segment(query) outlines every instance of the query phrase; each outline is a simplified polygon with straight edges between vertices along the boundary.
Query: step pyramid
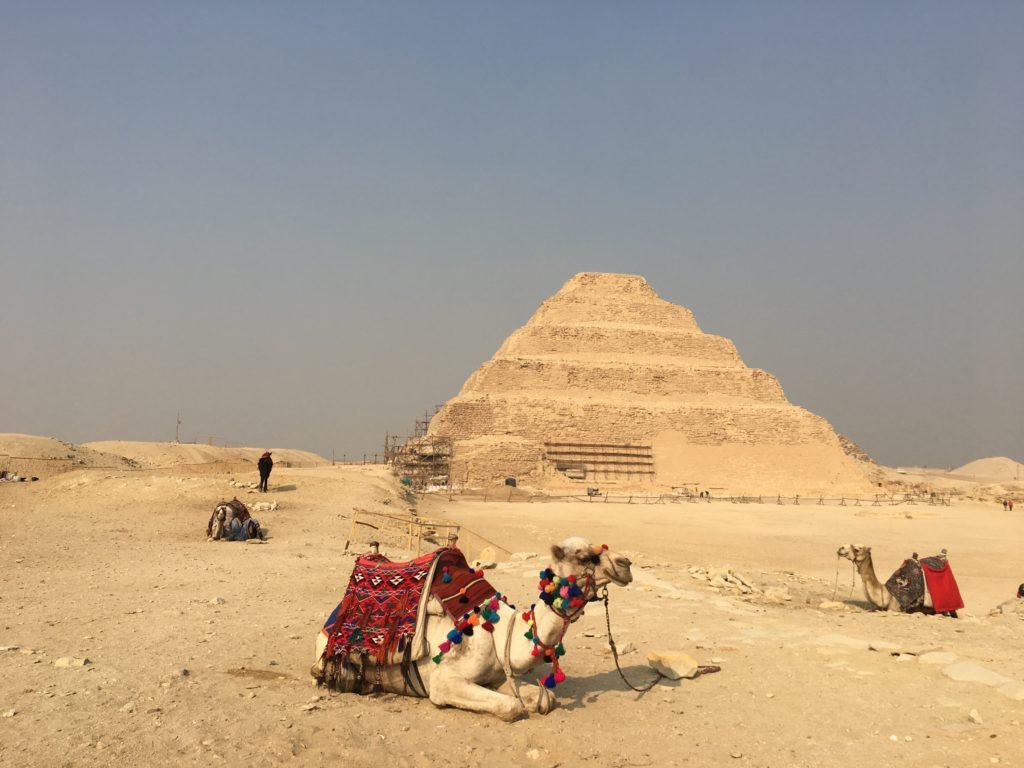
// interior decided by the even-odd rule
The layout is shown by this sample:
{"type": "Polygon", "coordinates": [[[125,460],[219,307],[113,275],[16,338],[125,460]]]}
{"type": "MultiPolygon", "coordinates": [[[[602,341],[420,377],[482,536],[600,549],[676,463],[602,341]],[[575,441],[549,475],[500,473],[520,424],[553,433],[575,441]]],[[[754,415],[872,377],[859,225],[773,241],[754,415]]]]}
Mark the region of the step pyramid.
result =
{"type": "Polygon", "coordinates": [[[829,422],[789,402],[776,378],[764,371],[746,367],[731,340],[702,332],[689,309],[662,300],[641,276],[588,272],[575,275],[520,328],[510,335],[495,354],[468,378],[459,393],[432,418],[428,434],[452,440],[451,483],[462,488],[488,487],[514,477],[518,485],[546,488],[579,486],[707,491],[717,495],[832,494],[864,492],[871,486],[870,465],[847,454],[829,422]]]}

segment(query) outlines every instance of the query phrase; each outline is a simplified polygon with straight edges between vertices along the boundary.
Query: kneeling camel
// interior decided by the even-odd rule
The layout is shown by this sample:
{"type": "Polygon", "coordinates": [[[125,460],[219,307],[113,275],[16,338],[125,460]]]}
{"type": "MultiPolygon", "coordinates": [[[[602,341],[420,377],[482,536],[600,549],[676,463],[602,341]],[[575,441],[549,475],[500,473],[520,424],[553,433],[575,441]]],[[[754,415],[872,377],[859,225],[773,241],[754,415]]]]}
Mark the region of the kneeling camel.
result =
{"type": "Polygon", "coordinates": [[[916,553],[901,566],[886,583],[882,584],[876,575],[869,546],[852,544],[839,547],[837,555],[853,562],[861,578],[868,601],[879,610],[908,612],[942,613],[957,618],[956,610],[963,607],[955,580],[946,560],[946,549],[940,555],[919,560],[916,553]],[[941,593],[936,600],[929,581],[939,589],[941,593]]]}
{"type": "Polygon", "coordinates": [[[557,657],[564,653],[561,642],[569,626],[581,616],[588,601],[595,599],[599,590],[609,584],[624,586],[632,581],[631,560],[580,537],[573,537],[551,547],[553,562],[540,576],[555,585],[556,599],[542,597],[529,611],[518,610],[504,602],[492,599],[486,612],[488,626],[463,635],[435,597],[429,597],[422,626],[417,626],[417,638],[422,629],[429,649],[443,649],[433,660],[429,655],[411,659],[405,664],[395,661],[374,667],[367,676],[365,666],[353,677],[351,670],[355,658],[340,656],[324,658],[329,639],[321,632],[317,640],[317,661],[310,672],[317,681],[339,689],[365,693],[375,689],[400,694],[426,696],[437,706],[448,706],[494,715],[509,722],[529,711],[545,714],[555,706],[555,699],[549,688],[564,678],[557,667],[557,657]],[[554,661],[552,677],[546,684],[517,687],[513,677],[527,672],[546,660],[554,661]],[[557,600],[557,589],[573,597],[557,600]],[[460,638],[452,645],[452,631],[460,638]]]}

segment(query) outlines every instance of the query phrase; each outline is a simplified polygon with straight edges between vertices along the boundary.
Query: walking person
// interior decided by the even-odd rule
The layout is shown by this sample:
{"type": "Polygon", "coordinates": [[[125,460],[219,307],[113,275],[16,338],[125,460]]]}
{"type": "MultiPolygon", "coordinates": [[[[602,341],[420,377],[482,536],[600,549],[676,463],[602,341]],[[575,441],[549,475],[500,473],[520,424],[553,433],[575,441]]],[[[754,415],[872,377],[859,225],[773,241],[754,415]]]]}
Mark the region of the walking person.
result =
{"type": "Polygon", "coordinates": [[[262,454],[258,462],[258,467],[260,475],[259,492],[267,492],[268,481],[273,465],[273,461],[271,457],[271,452],[267,451],[262,454]]]}

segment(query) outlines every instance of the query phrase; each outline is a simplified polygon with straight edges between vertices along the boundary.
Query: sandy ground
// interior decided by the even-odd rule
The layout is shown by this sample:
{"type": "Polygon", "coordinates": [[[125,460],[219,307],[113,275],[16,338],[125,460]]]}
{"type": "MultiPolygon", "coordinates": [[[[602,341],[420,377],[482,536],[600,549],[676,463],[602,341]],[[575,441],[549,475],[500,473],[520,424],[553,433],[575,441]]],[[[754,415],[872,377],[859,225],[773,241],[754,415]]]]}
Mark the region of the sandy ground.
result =
{"type": "MultiPolygon", "coordinates": [[[[532,560],[500,563],[489,578],[513,600],[529,604],[550,542],[578,533],[630,555],[635,565],[635,585],[611,592],[612,627],[626,672],[636,684],[648,680],[647,650],[682,650],[723,670],[696,680],[660,684],[643,696],[625,689],[608,654],[604,611],[593,605],[568,636],[559,710],[510,724],[397,696],[363,697],[319,692],[309,680],[314,635],[344,589],[353,559],[343,553],[353,508],[403,512],[407,506],[392,479],[379,467],[275,469],[267,496],[229,486],[230,475],[176,475],[79,469],[34,483],[0,486],[0,766],[181,765],[391,765],[798,766],[977,766],[1024,765],[1024,660],[1019,651],[1024,614],[987,615],[1024,580],[1024,523],[999,505],[864,507],[708,504],[472,503],[432,499],[420,504],[421,514],[450,517],[532,560]],[[904,556],[947,548],[968,607],[959,620],[868,612],[858,582],[851,598],[851,565],[834,557],[840,543],[870,543],[883,581],[904,556]],[[255,513],[271,534],[267,544],[208,543],[203,532],[214,502],[237,494],[246,502],[277,501],[278,510],[255,513]],[[712,587],[689,569],[725,567],[741,573],[760,590],[752,595],[712,587]],[[89,660],[84,666],[63,666],[62,659],[89,660]]],[[[396,560],[408,554],[393,546],[385,548],[396,560]]]]}

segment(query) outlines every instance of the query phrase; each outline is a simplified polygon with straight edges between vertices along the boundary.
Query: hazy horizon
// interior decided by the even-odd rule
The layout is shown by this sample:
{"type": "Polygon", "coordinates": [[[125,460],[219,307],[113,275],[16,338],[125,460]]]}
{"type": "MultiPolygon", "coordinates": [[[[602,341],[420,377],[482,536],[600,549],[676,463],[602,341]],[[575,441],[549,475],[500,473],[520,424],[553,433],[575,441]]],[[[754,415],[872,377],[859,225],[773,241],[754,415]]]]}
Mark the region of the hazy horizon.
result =
{"type": "Polygon", "coordinates": [[[76,441],[173,439],[179,411],[181,440],[298,448],[348,458],[381,451],[385,433],[408,434],[424,413],[455,395],[466,378],[577,271],[642,274],[661,298],[691,309],[703,331],[733,339],[744,362],[777,376],[789,400],[821,416],[884,465],[956,466],[991,455],[1024,460],[1024,74],[1024,5],[1018,3],[774,4],[582,3],[460,4],[44,3],[0,6],[0,321],[5,335],[0,382],[0,429],[76,441]]]}

